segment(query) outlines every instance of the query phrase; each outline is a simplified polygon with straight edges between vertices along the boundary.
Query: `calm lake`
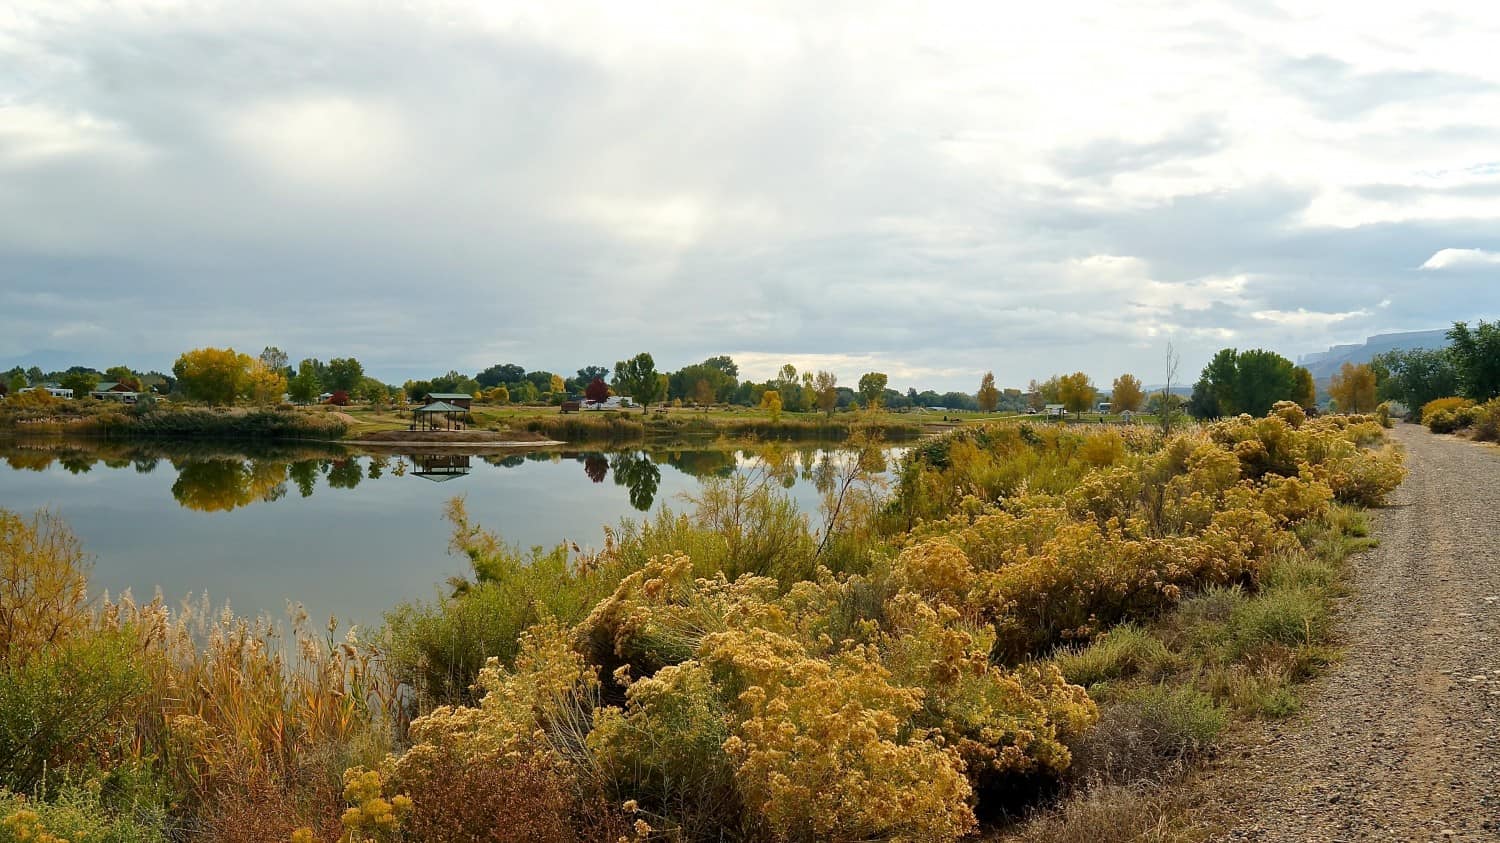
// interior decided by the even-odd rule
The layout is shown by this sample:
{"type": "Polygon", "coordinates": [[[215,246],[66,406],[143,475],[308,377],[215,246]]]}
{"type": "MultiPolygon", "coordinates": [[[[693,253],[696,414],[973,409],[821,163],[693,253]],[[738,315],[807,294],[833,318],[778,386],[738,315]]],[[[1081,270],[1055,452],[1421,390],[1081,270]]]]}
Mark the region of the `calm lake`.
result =
{"type": "Polygon", "coordinates": [[[45,506],[67,520],[93,558],[92,586],[115,594],[129,587],[138,598],[149,598],[159,588],[171,603],[206,593],[217,607],[227,602],[240,614],[284,617],[288,601],[302,602],[314,619],[331,615],[366,626],[379,624],[382,612],[402,600],[434,597],[450,575],[467,573],[466,561],[447,554],[448,526],[441,514],[450,497],[464,495],[472,518],[518,547],[553,546],[565,539],[586,548],[602,544],[604,526],[639,517],[665,503],[676,508],[708,478],[758,470],[766,455],[792,467],[780,481],[816,525],[822,493],[851,454],[832,446],[785,446],[773,454],[735,449],[554,450],[482,455],[389,453],[375,454],[337,448],[277,447],[238,449],[218,444],[0,440],[0,506],[26,515],[45,506]]]}

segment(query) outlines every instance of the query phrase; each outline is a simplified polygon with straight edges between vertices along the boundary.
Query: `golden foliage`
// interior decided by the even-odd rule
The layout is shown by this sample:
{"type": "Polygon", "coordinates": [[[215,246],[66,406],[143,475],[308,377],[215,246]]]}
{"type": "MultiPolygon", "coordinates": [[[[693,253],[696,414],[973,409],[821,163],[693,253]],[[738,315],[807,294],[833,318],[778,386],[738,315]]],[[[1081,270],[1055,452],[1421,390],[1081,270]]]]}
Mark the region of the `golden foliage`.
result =
{"type": "Polygon", "coordinates": [[[19,667],[30,659],[84,629],[89,621],[87,601],[87,568],[80,542],[62,520],[46,510],[39,511],[30,520],[0,508],[0,667],[19,667]]]}

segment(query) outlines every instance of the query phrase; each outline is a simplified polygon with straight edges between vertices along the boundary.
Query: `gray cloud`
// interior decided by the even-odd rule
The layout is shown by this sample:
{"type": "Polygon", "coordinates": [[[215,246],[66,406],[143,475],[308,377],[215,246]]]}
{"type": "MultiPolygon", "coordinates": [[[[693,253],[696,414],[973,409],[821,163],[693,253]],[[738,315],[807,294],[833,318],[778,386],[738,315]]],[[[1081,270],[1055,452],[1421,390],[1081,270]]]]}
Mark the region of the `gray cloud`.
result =
{"type": "Polygon", "coordinates": [[[1491,217],[1471,205],[1493,196],[1493,82],[1431,50],[1422,70],[1369,67],[1338,55],[1278,59],[1283,28],[1304,25],[1271,7],[1232,6],[1195,24],[1165,13],[1117,43],[1109,23],[1067,22],[1080,36],[1108,36],[1098,54],[1026,53],[1025,19],[1008,51],[964,36],[978,24],[928,30],[897,9],[637,11],[624,20],[537,5],[500,21],[473,7],[224,6],[72,8],[59,2],[0,40],[0,64],[22,70],[0,84],[0,359],[70,353],[86,364],[166,368],[179,351],[199,344],[280,345],[295,357],[355,354],[387,380],[511,360],[564,372],[649,349],[668,367],[727,351],[756,359],[848,360],[905,371],[917,386],[972,388],[986,368],[1008,383],[1079,367],[1104,380],[1130,367],[1150,381],[1169,337],[1192,369],[1222,344],[1273,346],[1291,355],[1384,329],[1431,327],[1496,311],[1497,289],[1479,273],[1418,274],[1415,268],[1444,247],[1496,248],[1491,217]],[[1439,102],[1466,120],[1385,121],[1380,105],[1439,102]],[[1347,196],[1361,209],[1384,204],[1404,213],[1334,224],[1316,217],[1347,196]],[[1328,132],[1339,132],[1338,160],[1359,164],[1336,178],[1322,164],[1328,132]],[[1150,108],[1119,106],[1145,85],[1150,108]],[[1289,96],[1316,109],[1277,110],[1289,96]]]}

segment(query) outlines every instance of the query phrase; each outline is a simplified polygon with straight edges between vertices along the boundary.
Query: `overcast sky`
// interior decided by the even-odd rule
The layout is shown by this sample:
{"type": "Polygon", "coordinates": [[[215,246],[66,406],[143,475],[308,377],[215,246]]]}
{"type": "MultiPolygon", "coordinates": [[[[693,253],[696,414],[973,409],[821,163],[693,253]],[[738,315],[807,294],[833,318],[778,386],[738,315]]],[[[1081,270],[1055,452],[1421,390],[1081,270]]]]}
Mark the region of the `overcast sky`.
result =
{"type": "Polygon", "coordinates": [[[757,379],[784,363],[834,369],[846,382],[871,369],[889,372],[892,386],[974,389],[987,368],[1005,385],[1080,368],[1104,383],[1126,370],[1158,383],[1167,341],[1175,342],[1188,381],[1217,347],[1270,347],[1292,356],[1383,331],[1434,328],[1500,312],[1500,3],[1375,3],[854,3],[434,2],[77,3],[60,0],[0,0],[0,361],[61,351],[87,365],[166,369],[184,348],[227,344],[252,354],[273,343],[296,358],[355,355],[387,381],[508,361],[563,372],[649,350],[664,369],[729,352],[757,379]]]}

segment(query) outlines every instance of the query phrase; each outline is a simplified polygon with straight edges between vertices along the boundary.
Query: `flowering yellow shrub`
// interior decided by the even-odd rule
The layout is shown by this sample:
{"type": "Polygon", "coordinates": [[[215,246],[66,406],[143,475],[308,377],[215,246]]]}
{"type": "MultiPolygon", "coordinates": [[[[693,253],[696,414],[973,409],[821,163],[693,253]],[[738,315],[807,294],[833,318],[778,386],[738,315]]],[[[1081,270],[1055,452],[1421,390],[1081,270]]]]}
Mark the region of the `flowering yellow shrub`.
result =
{"type": "Polygon", "coordinates": [[[1419,419],[1422,424],[1428,425],[1434,417],[1443,412],[1455,412],[1473,406],[1473,402],[1468,399],[1460,397],[1446,397],[1432,400],[1423,405],[1420,411],[1419,419]]]}
{"type": "Polygon", "coordinates": [[[53,835],[43,826],[40,816],[34,811],[27,809],[18,809],[0,821],[0,829],[4,830],[9,838],[17,843],[70,843],[67,839],[53,835]]]}
{"type": "Polygon", "coordinates": [[[953,606],[961,605],[975,580],[975,571],[965,552],[948,538],[937,538],[911,546],[901,552],[891,573],[891,584],[894,589],[913,592],[928,600],[953,606]]]}
{"type": "Polygon", "coordinates": [[[925,734],[902,734],[921,705],[922,691],[896,685],[873,647],[854,647],[828,660],[809,657],[795,640],[768,631],[752,629],[711,634],[703,643],[703,662],[725,691],[734,694],[733,712],[739,722],[723,748],[736,763],[736,780],[753,822],[774,839],[802,841],[833,840],[950,840],[970,832],[976,824],[969,802],[972,793],[956,753],[925,734]]]}

